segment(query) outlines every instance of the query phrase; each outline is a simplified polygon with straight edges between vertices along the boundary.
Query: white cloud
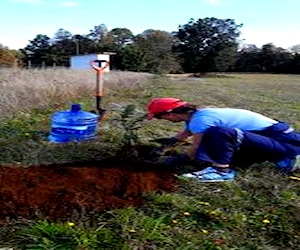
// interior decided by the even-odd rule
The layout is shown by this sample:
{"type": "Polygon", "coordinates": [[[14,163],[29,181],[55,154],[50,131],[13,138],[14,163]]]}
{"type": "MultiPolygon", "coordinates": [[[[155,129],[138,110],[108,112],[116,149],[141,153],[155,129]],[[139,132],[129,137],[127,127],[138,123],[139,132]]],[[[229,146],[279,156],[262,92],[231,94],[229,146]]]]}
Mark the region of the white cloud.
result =
{"type": "Polygon", "coordinates": [[[248,29],[249,30],[244,30],[242,33],[241,38],[244,39],[244,43],[250,44],[254,44],[259,47],[268,43],[272,43],[277,47],[282,47],[286,49],[294,45],[299,44],[300,44],[300,34],[292,30],[284,29],[286,30],[257,30],[259,29],[254,30],[248,29]]]}
{"type": "Polygon", "coordinates": [[[23,48],[29,43],[28,39],[21,37],[14,37],[10,36],[8,37],[1,37],[1,44],[9,48],[10,49],[18,49],[23,48]]]}
{"type": "Polygon", "coordinates": [[[13,2],[23,3],[36,4],[43,4],[44,3],[43,0],[10,0],[13,2]]]}
{"type": "Polygon", "coordinates": [[[64,1],[59,3],[61,4],[59,5],[66,7],[74,7],[80,5],[76,2],[72,1],[64,1]]]}

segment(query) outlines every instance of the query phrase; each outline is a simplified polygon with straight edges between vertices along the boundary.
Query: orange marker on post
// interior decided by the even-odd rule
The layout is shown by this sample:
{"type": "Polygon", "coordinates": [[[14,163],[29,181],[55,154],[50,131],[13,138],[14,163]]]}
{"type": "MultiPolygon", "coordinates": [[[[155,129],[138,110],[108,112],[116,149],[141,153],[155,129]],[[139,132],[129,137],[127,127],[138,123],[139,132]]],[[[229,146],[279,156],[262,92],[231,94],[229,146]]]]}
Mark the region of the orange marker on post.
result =
{"type": "Polygon", "coordinates": [[[96,101],[96,107],[97,111],[94,113],[98,113],[100,115],[100,119],[101,119],[105,111],[105,110],[101,108],[101,100],[103,96],[103,74],[105,69],[109,66],[109,62],[105,60],[94,60],[90,62],[91,67],[96,71],[96,87],[95,91],[96,101]],[[104,66],[100,66],[102,65],[103,62],[104,64],[104,66]]]}

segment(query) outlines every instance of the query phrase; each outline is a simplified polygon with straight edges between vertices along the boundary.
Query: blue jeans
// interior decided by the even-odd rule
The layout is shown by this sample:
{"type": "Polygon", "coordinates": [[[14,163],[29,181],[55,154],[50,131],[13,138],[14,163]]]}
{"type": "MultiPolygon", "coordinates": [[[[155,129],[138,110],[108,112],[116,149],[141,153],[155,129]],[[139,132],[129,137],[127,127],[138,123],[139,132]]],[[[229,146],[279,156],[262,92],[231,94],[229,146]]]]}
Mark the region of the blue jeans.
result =
{"type": "Polygon", "coordinates": [[[236,129],[221,127],[210,127],[204,134],[201,144],[198,149],[196,156],[197,159],[209,162],[221,164],[246,165],[250,165],[255,163],[259,163],[267,161],[274,162],[280,161],[286,158],[291,158],[299,154],[300,154],[300,134],[290,129],[289,125],[283,122],[278,122],[278,123],[261,131],[240,131],[236,129]],[[242,133],[242,141],[240,141],[241,137],[242,133]]]}

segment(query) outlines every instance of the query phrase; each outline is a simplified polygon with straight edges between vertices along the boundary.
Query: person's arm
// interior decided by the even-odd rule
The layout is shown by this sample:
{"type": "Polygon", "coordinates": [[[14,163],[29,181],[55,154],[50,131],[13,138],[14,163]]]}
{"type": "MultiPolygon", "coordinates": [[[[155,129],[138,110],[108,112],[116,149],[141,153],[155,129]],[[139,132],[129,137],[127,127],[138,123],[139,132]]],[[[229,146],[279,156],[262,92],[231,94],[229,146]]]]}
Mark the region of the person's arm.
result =
{"type": "Polygon", "coordinates": [[[201,143],[203,137],[203,133],[196,133],[198,134],[193,134],[192,139],[192,145],[188,151],[188,153],[187,153],[190,158],[190,159],[194,160],[196,156],[196,153],[199,147],[199,146],[201,143]]]}
{"type": "Polygon", "coordinates": [[[190,136],[193,135],[186,129],[183,130],[178,133],[173,137],[180,141],[184,141],[186,139],[190,136]]]}
{"type": "Polygon", "coordinates": [[[191,134],[187,129],[183,129],[183,130],[176,134],[172,137],[163,138],[159,138],[152,141],[154,141],[161,144],[161,145],[165,147],[169,147],[177,144],[182,141],[183,141],[188,138],[191,134]]]}

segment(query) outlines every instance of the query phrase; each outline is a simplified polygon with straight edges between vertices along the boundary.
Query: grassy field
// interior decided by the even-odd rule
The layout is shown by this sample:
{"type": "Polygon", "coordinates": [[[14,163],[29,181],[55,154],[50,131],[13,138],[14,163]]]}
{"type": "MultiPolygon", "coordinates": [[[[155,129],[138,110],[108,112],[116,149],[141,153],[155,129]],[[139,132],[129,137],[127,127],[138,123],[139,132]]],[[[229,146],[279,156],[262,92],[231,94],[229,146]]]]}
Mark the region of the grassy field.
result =
{"type": "MultiPolygon", "coordinates": [[[[201,106],[238,107],[260,112],[276,119],[286,121],[300,131],[300,76],[290,75],[237,74],[212,75],[202,78],[170,77],[154,76],[124,72],[111,72],[105,76],[104,83],[105,94],[102,105],[108,111],[99,128],[99,139],[90,143],[61,145],[54,145],[47,142],[52,112],[67,109],[72,102],[81,103],[86,111],[94,108],[95,103],[93,95],[95,84],[95,76],[93,72],[83,72],[58,69],[24,71],[0,70],[1,111],[0,128],[0,164],[16,164],[24,166],[53,163],[59,163],[81,160],[101,159],[107,156],[112,156],[130,137],[132,142],[143,144],[154,138],[170,136],[180,128],[179,124],[174,125],[164,121],[139,121],[145,112],[145,105],[150,98],[166,96],[178,97],[201,106]],[[134,107],[127,117],[120,115],[129,106],[134,107]],[[140,126],[135,127],[137,121],[140,126]]],[[[21,219],[9,222],[0,228],[0,247],[11,247],[18,249],[133,249],[141,250],[161,249],[258,250],[300,250],[300,174],[292,177],[281,175],[269,162],[246,169],[239,169],[237,179],[231,183],[201,184],[191,180],[181,179],[177,190],[173,193],[145,193],[143,206],[137,208],[131,207],[106,211],[93,217],[92,221],[87,218],[65,222],[41,220],[34,221],[21,219]]]]}

